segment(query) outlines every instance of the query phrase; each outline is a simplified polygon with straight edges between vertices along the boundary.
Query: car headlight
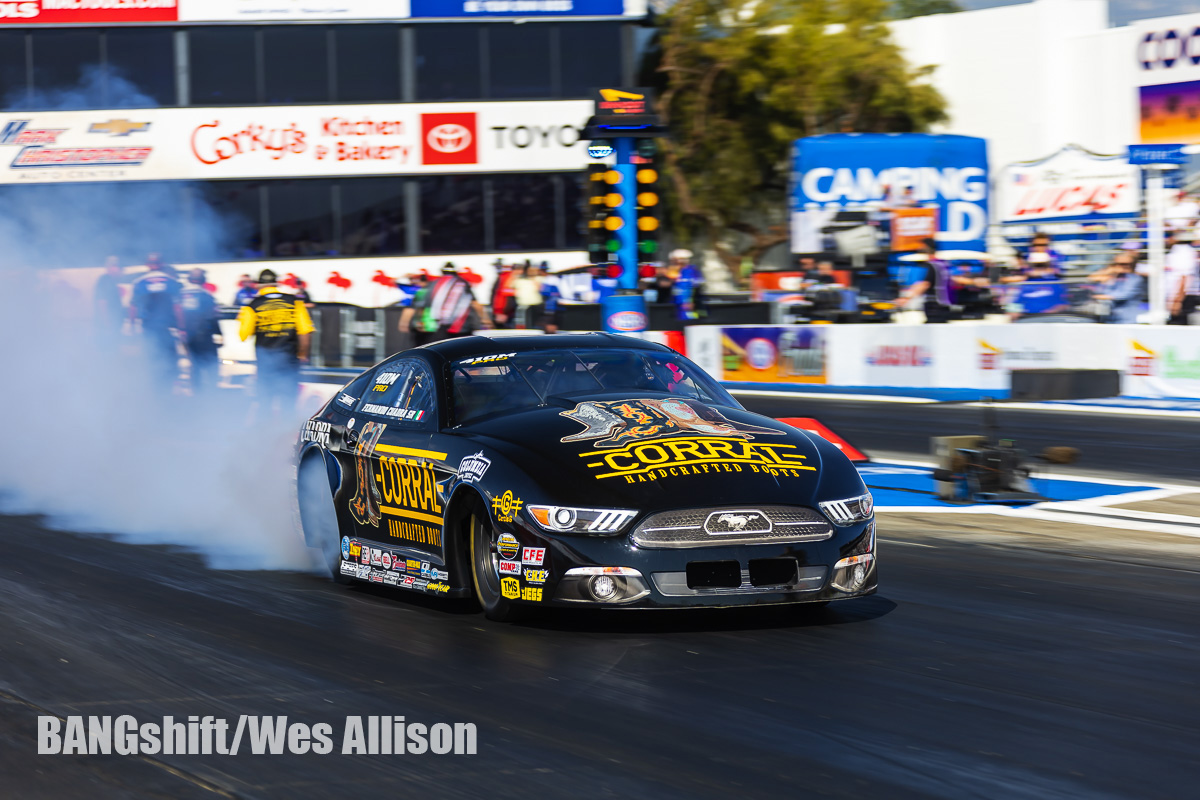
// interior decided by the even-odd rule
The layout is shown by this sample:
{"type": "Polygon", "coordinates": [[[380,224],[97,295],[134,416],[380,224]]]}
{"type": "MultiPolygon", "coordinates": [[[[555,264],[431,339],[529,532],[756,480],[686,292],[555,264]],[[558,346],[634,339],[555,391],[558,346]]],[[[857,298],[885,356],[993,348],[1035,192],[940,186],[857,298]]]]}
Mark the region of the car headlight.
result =
{"type": "Polygon", "coordinates": [[[843,500],[828,501],[819,503],[820,508],[830,519],[836,525],[844,527],[869,520],[873,512],[873,497],[869,491],[863,495],[843,500]]]}
{"type": "Polygon", "coordinates": [[[610,534],[618,532],[623,528],[636,516],[637,512],[632,510],[579,508],[528,504],[526,509],[531,517],[539,526],[548,531],[564,533],[595,534],[610,534]]]}

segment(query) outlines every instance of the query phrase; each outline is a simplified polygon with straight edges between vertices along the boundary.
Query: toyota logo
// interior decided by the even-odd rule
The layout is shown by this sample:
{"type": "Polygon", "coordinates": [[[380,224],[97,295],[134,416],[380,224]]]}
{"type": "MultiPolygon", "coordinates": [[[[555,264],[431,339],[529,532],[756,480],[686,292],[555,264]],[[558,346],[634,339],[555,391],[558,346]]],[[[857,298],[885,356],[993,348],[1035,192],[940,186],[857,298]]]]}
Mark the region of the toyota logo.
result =
{"type": "Polygon", "coordinates": [[[1200,65],[1200,26],[1196,26],[1189,31],[1172,30],[1147,33],[1140,41],[1137,48],[1137,59],[1142,70],[1150,70],[1157,67],[1170,68],[1187,60],[1194,66],[1200,65]]]}
{"type": "Polygon", "coordinates": [[[472,142],[472,133],[467,127],[456,123],[444,123],[431,129],[427,136],[427,143],[432,149],[442,153],[450,154],[460,152],[468,148],[472,142]]]}

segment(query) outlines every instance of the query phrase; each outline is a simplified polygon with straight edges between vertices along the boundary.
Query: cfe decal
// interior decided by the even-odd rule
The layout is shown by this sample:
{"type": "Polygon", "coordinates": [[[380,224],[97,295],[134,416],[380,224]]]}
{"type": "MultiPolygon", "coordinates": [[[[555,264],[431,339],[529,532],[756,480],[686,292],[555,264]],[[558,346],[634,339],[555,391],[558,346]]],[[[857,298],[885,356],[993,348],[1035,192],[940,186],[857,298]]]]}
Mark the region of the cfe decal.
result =
{"type": "Polygon", "coordinates": [[[380,438],[386,428],[385,423],[365,422],[360,430],[360,436],[353,450],[356,474],[356,490],[349,503],[351,515],[355,522],[362,526],[370,525],[379,528],[380,514],[380,493],[370,466],[370,461],[380,438]]]}
{"type": "Polygon", "coordinates": [[[775,477],[800,477],[806,472],[815,472],[816,468],[805,464],[806,456],[800,453],[796,445],[739,441],[713,437],[689,437],[660,442],[633,442],[619,449],[600,450],[582,453],[580,457],[590,459],[585,466],[597,471],[596,479],[623,477],[629,484],[683,476],[713,474],[726,472],[766,474],[775,477]]]}
{"type": "Polygon", "coordinates": [[[617,448],[631,441],[656,439],[683,434],[699,434],[746,439],[754,439],[753,434],[784,435],[781,431],[732,421],[717,411],[701,404],[679,399],[640,399],[624,401],[592,401],[580,403],[572,410],[559,413],[585,426],[585,431],[560,439],[563,443],[600,439],[595,446],[599,448],[617,448]]]}
{"type": "Polygon", "coordinates": [[[495,512],[497,521],[510,523],[513,522],[515,514],[520,511],[523,505],[523,501],[519,498],[515,498],[510,490],[506,490],[503,495],[493,497],[492,502],[493,511],[495,512]]]}

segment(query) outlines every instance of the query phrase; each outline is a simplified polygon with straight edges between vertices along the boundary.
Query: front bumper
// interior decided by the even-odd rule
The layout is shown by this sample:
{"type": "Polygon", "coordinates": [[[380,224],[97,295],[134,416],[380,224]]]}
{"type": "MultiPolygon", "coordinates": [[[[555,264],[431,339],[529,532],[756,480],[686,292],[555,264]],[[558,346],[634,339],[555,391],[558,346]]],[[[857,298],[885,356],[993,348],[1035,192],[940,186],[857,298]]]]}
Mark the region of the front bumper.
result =
{"type": "Polygon", "coordinates": [[[569,607],[640,608],[719,607],[801,603],[820,603],[870,595],[877,591],[877,556],[873,520],[837,530],[825,541],[662,548],[639,547],[629,536],[605,537],[549,537],[524,527],[515,532],[525,545],[544,549],[545,557],[535,576],[544,579],[536,604],[569,607]],[[834,566],[855,554],[862,554],[870,549],[856,581],[852,566],[836,570],[834,566]],[[619,589],[607,598],[599,597],[591,581],[607,576],[619,589]]]}

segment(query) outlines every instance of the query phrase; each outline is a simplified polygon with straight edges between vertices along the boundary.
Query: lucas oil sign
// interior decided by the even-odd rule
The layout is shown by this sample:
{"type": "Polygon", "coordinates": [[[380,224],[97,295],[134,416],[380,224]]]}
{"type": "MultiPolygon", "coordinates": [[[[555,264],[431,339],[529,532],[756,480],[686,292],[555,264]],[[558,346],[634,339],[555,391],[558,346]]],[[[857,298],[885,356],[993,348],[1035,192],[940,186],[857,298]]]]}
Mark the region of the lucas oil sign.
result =
{"type": "MultiPolygon", "coordinates": [[[[975,137],[925,134],[829,134],[798,139],[793,146],[789,208],[794,233],[802,229],[805,214],[843,210],[872,211],[883,209],[899,200],[938,210],[938,241],[948,249],[985,250],[989,195],[986,141],[975,137]]],[[[793,241],[794,252],[811,250],[793,241]]]]}

